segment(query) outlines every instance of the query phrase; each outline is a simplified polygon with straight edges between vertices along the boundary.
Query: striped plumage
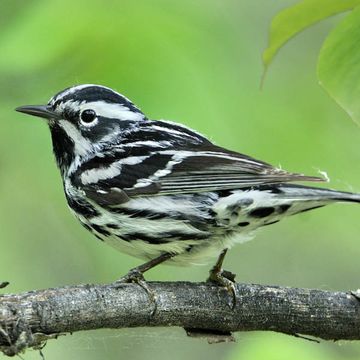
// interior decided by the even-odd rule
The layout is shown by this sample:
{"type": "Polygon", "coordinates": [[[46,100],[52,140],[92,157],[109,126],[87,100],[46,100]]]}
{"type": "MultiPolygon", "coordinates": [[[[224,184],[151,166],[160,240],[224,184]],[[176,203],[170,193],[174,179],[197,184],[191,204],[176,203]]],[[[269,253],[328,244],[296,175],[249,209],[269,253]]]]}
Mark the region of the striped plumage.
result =
{"type": "Polygon", "coordinates": [[[262,226],[274,223],[285,217],[338,201],[360,202],[360,195],[291,184],[295,181],[318,181],[322,179],[287,172],[247,156],[216,146],[202,135],[184,126],[170,122],[149,120],[130,100],[108,88],[96,85],[80,85],[65,90],[54,96],[46,106],[27,106],[16,109],[22,112],[46,118],[50,127],[55,157],[62,175],[66,197],[70,208],[83,225],[100,239],[126,253],[149,260],[166,253],[172,254],[171,261],[178,264],[202,263],[217,255],[234,244],[243,242],[251,238],[253,231],[262,226]]]}

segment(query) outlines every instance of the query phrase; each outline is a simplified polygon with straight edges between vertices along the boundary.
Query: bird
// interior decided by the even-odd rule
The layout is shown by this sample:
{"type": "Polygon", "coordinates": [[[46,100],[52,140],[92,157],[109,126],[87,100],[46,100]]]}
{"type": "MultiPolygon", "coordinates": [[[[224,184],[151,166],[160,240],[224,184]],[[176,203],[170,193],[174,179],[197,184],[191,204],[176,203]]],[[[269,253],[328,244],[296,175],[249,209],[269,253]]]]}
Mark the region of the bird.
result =
{"type": "Polygon", "coordinates": [[[83,84],[69,87],[53,96],[46,105],[30,105],[17,107],[16,111],[45,119],[50,129],[55,159],[61,175],[66,199],[70,209],[84,227],[100,240],[125,253],[147,261],[131,270],[118,282],[136,282],[150,292],[143,273],[164,262],[184,266],[208,263],[212,259],[217,259],[210,271],[209,281],[218,284],[234,294],[234,274],[222,268],[225,255],[232,246],[252,239],[256,230],[264,226],[276,223],[287,217],[337,202],[360,202],[360,194],[303,185],[297,182],[314,182],[325,181],[321,177],[289,172],[249,156],[216,145],[205,136],[181,124],[163,120],[151,120],[129,99],[108,87],[94,84],[83,84]]]}

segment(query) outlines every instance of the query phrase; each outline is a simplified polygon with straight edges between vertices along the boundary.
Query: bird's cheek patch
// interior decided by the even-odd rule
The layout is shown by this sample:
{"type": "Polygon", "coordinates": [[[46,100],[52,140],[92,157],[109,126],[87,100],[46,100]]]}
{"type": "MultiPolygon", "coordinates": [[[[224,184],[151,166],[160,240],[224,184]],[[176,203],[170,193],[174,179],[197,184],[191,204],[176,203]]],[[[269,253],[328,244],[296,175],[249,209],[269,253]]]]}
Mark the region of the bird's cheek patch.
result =
{"type": "Polygon", "coordinates": [[[71,139],[74,144],[74,152],[75,154],[80,156],[84,156],[91,152],[92,148],[91,142],[87,138],[83,136],[78,128],[73,124],[66,120],[61,120],[58,122],[59,126],[63,129],[69,139],[71,139]]]}

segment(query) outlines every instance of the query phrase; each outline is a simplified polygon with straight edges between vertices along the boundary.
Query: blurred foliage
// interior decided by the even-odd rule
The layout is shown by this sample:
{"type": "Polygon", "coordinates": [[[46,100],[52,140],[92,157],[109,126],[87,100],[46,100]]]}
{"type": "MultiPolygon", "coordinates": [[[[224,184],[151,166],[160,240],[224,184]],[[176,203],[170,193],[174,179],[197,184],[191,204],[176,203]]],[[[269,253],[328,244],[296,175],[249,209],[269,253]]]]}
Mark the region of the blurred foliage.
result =
{"type": "Polygon", "coordinates": [[[360,75],[360,53],[358,45],[360,38],[360,15],[359,0],[302,0],[278,13],[272,20],[270,30],[269,43],[263,54],[264,71],[263,78],[265,78],[266,72],[275,55],[285,43],[297,34],[313,24],[336,14],[354,9],[343,21],[332,30],[322,47],[318,62],[318,77],[322,86],[360,127],[360,106],[358,101],[360,94],[360,86],[357,80],[360,75]]]}
{"type": "Polygon", "coordinates": [[[360,41],[360,7],[358,7],[335,27],[325,41],[320,53],[318,65],[318,74],[322,84],[329,93],[349,114],[360,126],[360,106],[359,102],[360,92],[360,84],[359,80],[360,72],[360,53],[358,45],[360,41]]]}
{"type": "MultiPolygon", "coordinates": [[[[359,130],[322,90],[316,82],[315,66],[321,44],[338,19],[331,19],[315,25],[312,30],[302,32],[294,42],[289,42],[269,73],[263,91],[258,90],[262,71],[261,52],[265,45],[268,25],[275,14],[296,1],[208,0],[116,0],[71,1],[67,0],[2,0],[0,16],[0,197],[1,281],[8,280],[12,284],[5,290],[13,292],[87,282],[111,282],[140,262],[100,243],[78,224],[67,209],[58,172],[53,161],[49,131],[40,120],[23,116],[13,111],[16,106],[45,102],[56,92],[70,85],[81,83],[98,83],[115,88],[133,100],[151,118],[164,118],[181,122],[207,135],[218,144],[251,155],[287,169],[316,175],[319,168],[326,171],[332,180],[328,186],[344,190],[359,190],[359,130]]],[[[358,288],[359,230],[358,207],[340,204],[294,217],[259,232],[256,240],[234,248],[227,257],[225,266],[238,274],[238,281],[343,290],[358,288]]],[[[209,345],[204,341],[186,338],[182,329],[125,329],[79,333],[50,342],[43,351],[47,359],[96,359],[141,358],[174,359],[193,358],[254,360],[266,358],[333,359],[355,359],[360,357],[360,346],[356,343],[313,343],[272,333],[239,333],[236,344],[209,345]]],[[[149,272],[148,280],[205,280],[209,266],[177,268],[163,265],[149,272]]],[[[38,352],[27,352],[24,359],[39,359],[38,352]]]]}
{"type": "Polygon", "coordinates": [[[353,9],[355,6],[359,5],[360,1],[358,0],[303,0],[281,11],[272,19],[271,24],[269,38],[269,43],[263,54],[263,61],[266,70],[281,47],[294,36],[308,27],[322,20],[339,13],[353,9]]]}

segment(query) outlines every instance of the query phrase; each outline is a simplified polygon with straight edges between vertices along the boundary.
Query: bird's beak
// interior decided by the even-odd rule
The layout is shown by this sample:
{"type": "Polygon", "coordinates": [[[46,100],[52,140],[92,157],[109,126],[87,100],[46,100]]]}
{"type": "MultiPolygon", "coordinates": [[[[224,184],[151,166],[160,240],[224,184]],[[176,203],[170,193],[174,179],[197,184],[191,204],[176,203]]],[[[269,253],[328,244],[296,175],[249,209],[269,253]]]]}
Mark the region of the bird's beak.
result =
{"type": "Polygon", "coordinates": [[[59,116],[52,110],[50,106],[46,105],[24,105],[26,106],[21,106],[15,109],[16,111],[21,112],[26,114],[43,118],[48,119],[59,119],[59,116]]]}

